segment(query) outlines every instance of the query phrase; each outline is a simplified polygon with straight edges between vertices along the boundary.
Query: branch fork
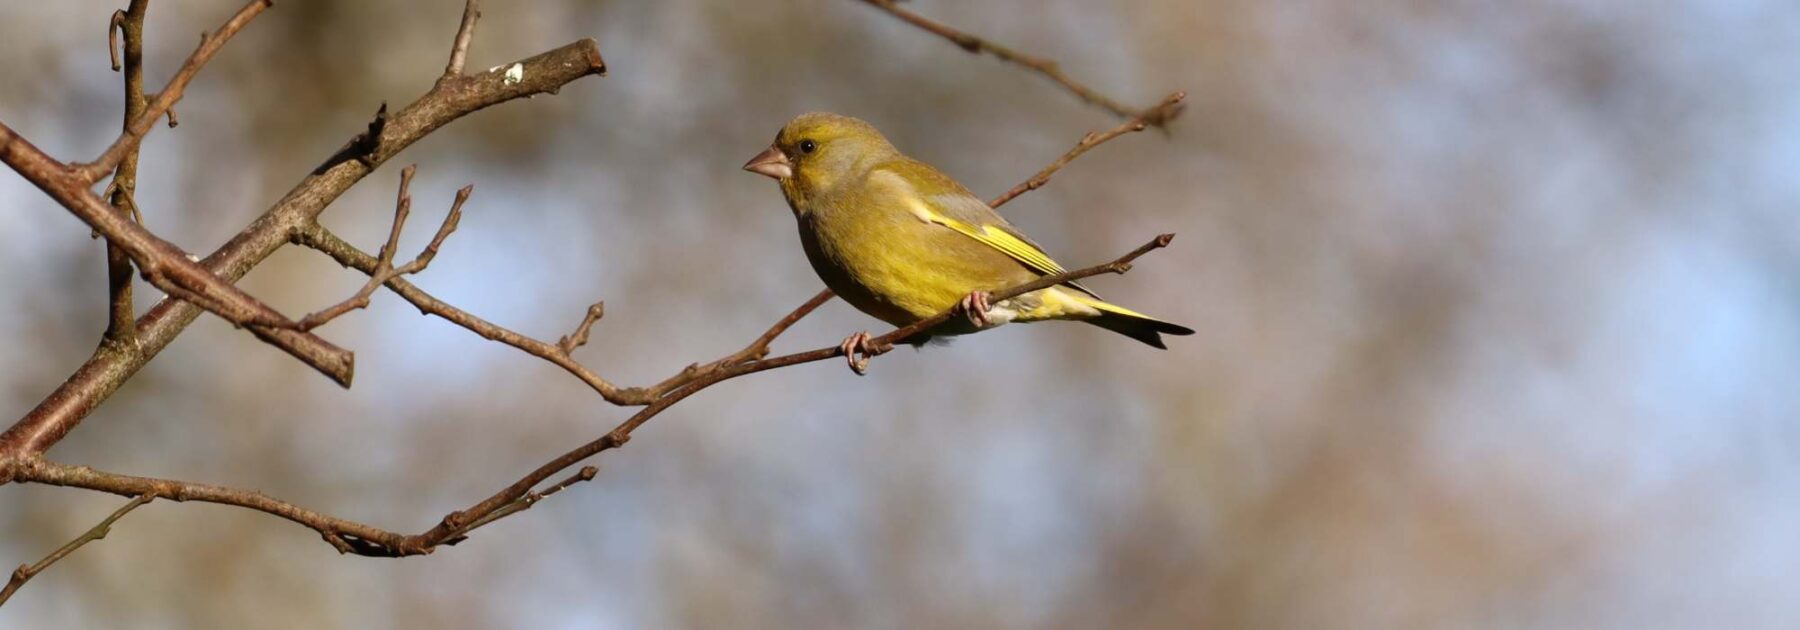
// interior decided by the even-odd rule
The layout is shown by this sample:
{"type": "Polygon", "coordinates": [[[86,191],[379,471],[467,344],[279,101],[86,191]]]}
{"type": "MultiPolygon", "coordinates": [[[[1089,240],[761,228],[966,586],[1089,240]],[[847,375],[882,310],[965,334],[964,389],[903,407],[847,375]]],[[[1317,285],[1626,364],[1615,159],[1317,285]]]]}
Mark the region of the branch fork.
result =
{"type": "Polygon", "coordinates": [[[435,257],[443,243],[459,224],[463,205],[472,193],[473,185],[466,186],[458,190],[450,210],[429,244],[412,260],[398,267],[392,265],[399,238],[410,212],[411,200],[409,189],[417,165],[411,165],[402,170],[395,215],[388,238],[379,251],[378,261],[368,281],[351,297],[320,311],[308,315],[295,323],[295,330],[310,331],[351,311],[367,307],[374,292],[391,279],[422,272],[435,257]]]}

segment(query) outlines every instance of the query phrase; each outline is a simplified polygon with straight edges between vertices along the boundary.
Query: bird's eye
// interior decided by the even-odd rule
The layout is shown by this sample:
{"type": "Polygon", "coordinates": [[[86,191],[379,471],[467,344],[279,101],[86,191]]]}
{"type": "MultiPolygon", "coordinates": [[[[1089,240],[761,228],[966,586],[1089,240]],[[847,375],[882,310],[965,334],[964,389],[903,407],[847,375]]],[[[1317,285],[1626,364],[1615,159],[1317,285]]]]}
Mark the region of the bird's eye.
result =
{"type": "Polygon", "coordinates": [[[799,145],[800,148],[803,153],[810,154],[814,152],[817,148],[817,144],[811,140],[802,140],[799,145]]]}

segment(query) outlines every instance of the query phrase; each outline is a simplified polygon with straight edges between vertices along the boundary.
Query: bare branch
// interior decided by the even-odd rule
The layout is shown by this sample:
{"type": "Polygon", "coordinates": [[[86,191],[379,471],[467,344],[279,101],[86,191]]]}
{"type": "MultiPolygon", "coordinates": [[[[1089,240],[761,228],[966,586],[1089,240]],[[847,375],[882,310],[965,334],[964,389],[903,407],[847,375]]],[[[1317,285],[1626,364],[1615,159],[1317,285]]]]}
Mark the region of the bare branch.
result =
{"type": "Polygon", "coordinates": [[[592,465],[584,467],[574,474],[540,491],[531,492],[507,505],[461,527],[441,544],[453,545],[466,539],[469,532],[516,513],[529,509],[538,502],[577,483],[590,481],[597,476],[598,468],[592,465]]]}
{"type": "MultiPolygon", "coordinates": [[[[488,339],[497,341],[554,364],[576,377],[610,403],[623,406],[649,405],[661,396],[719,367],[763,356],[769,344],[785,330],[831,297],[829,291],[820,293],[744,349],[715,361],[691,365],[679,373],[652,387],[620,387],[571,357],[573,350],[585,343],[593,325],[604,315],[603,305],[597,303],[590,307],[586,317],[573,335],[561,337],[554,343],[543,341],[496,324],[440,300],[402,278],[390,277],[384,283],[395,293],[415,306],[423,314],[437,316],[488,339]]],[[[330,256],[340,264],[373,276],[379,272],[380,259],[362,251],[322,226],[315,224],[303,228],[296,236],[296,241],[330,256]]]]}
{"type": "Polygon", "coordinates": [[[912,25],[946,39],[972,54],[988,53],[1004,61],[1030,69],[1054,81],[1087,103],[1103,108],[1121,117],[1139,117],[1152,126],[1162,126],[1168,118],[1151,115],[1155,110],[1140,112],[1119,102],[1075,80],[1062,72],[1056,61],[1023,53],[929,19],[898,6],[896,0],[860,0],[912,25]]]}
{"type": "Polygon", "coordinates": [[[468,49],[472,39],[476,23],[480,16],[478,0],[467,0],[464,9],[459,28],[454,40],[444,77],[456,77],[462,75],[468,49]]]}
{"type": "Polygon", "coordinates": [[[52,462],[34,454],[10,459],[0,459],[0,471],[19,481],[85,489],[132,497],[152,495],[180,502],[196,501],[248,508],[280,517],[313,529],[325,536],[329,543],[334,536],[343,544],[399,545],[405,537],[352,521],[329,516],[269,497],[257,491],[200,483],[126,475],[102,471],[85,466],[76,466],[52,462]]]}
{"type": "MultiPolygon", "coordinates": [[[[386,280],[385,284],[398,295],[418,308],[422,314],[435,315],[488,339],[500,342],[557,365],[586,384],[606,400],[616,405],[643,405],[655,399],[653,393],[639,388],[620,388],[572,358],[559,344],[542,341],[493,323],[439,300],[402,278],[394,277],[386,280]]],[[[315,223],[302,228],[295,236],[295,241],[330,256],[340,264],[372,275],[378,272],[379,259],[361,251],[324,227],[315,223]]]]}
{"type": "Polygon", "coordinates": [[[353,354],[312,335],[291,330],[294,325],[286,317],[198,263],[189,254],[116,211],[71,174],[66,167],[0,123],[0,159],[109,240],[134,261],[145,279],[173,297],[184,300],[218,315],[237,326],[250,328],[254,333],[342,384],[348,385],[353,371],[353,354]]]}
{"type": "MultiPolygon", "coordinates": [[[[593,40],[585,39],[515,62],[521,80],[506,80],[501,72],[487,72],[440,84],[390,118],[382,127],[380,137],[367,152],[352,155],[341,149],[235,237],[201,262],[207,271],[233,282],[292,239],[301,226],[309,224],[327,206],[367,174],[406,147],[448,123],[480,109],[511,100],[553,92],[581,77],[604,73],[605,65],[593,40]]],[[[8,453],[41,453],[58,440],[164,348],[198,316],[200,309],[182,301],[163,301],[137,320],[138,344],[130,348],[100,348],[79,369],[26,416],[0,436],[0,460],[8,453]]],[[[285,349],[296,347],[304,338],[294,331],[279,331],[268,340],[285,349]]],[[[8,131],[0,134],[0,154],[9,154],[20,140],[8,131]]],[[[0,467],[0,484],[8,480],[4,467],[0,467]]]]}
{"type": "Polygon", "coordinates": [[[367,307],[374,292],[390,279],[423,271],[434,258],[445,239],[454,231],[459,223],[463,206],[472,192],[472,186],[466,186],[459,190],[449,212],[431,241],[413,260],[399,267],[392,265],[399,238],[411,207],[409,187],[417,166],[403,168],[395,216],[388,239],[381,248],[375,269],[366,283],[351,297],[326,309],[308,315],[297,322],[297,328],[304,331],[314,329],[350,311],[367,307]]]}
{"type": "Polygon", "coordinates": [[[154,500],[156,495],[147,493],[140,495],[116,510],[100,522],[73,540],[59,548],[35,564],[21,566],[15,570],[7,584],[0,591],[0,606],[4,605],[16,591],[32,578],[45,570],[51,565],[69,555],[88,543],[104,539],[110,531],[110,527],[121,518],[133,510],[154,500]]]}
{"type": "Polygon", "coordinates": [[[776,322],[767,331],[741,350],[711,362],[703,364],[690,364],[687,368],[652,387],[647,390],[660,396],[695,380],[724,368],[763,358],[767,355],[772,342],[792,326],[831,299],[835,295],[828,289],[820,292],[776,322]]]}
{"type": "Polygon", "coordinates": [[[399,238],[410,212],[411,200],[409,189],[411,181],[416,173],[416,165],[409,165],[402,169],[399,190],[397,195],[395,215],[388,237],[380,251],[380,258],[390,263],[397,250],[399,238]]]}
{"type": "Polygon", "coordinates": [[[455,195],[451,209],[430,242],[413,261],[402,267],[403,273],[409,274],[421,271],[434,259],[445,240],[459,226],[462,207],[471,195],[473,190],[473,185],[464,185],[455,195]]]}
{"type": "Polygon", "coordinates": [[[1072,149],[1030,178],[990,201],[989,205],[996,208],[1029,191],[1038,189],[1047,183],[1056,172],[1092,148],[1125,134],[1145,130],[1152,120],[1166,121],[1172,119],[1180,113],[1186,94],[1178,91],[1166,97],[1159,105],[1131,118],[1106,132],[1086,134],[1072,149]]]}
{"type": "MultiPolygon", "coordinates": [[[[382,557],[394,557],[429,554],[441,545],[452,545],[466,538],[468,532],[511,514],[528,509],[540,501],[577,483],[594,479],[598,469],[589,465],[568,478],[535,492],[530,488],[488,509],[452,513],[430,530],[421,534],[405,535],[321,513],[250,490],[193,482],[132,476],[52,462],[36,456],[0,462],[11,467],[10,475],[20,481],[92,490],[127,496],[168,498],[177,501],[197,501],[245,508],[277,516],[314,530],[329,544],[342,553],[382,557]]],[[[48,559],[30,572],[35,573],[55,560],[48,559]]],[[[66,549],[52,555],[58,559],[74,549],[66,549]]]]}
{"type": "Polygon", "coordinates": [[[264,10],[273,5],[273,0],[252,0],[231,17],[216,31],[210,35],[203,33],[200,44],[146,110],[129,122],[124,132],[93,162],[75,168],[75,179],[88,184],[95,182],[115,167],[128,151],[132,151],[160,118],[182,97],[186,86],[206,63],[239,31],[264,10]]]}
{"type": "MultiPolygon", "coordinates": [[[[348,384],[353,368],[353,355],[311,335],[273,329],[292,327],[286,317],[197,264],[186,252],[153,234],[103,202],[87,188],[99,176],[68,166],[50,157],[0,123],[0,159],[106,237],[110,249],[136,263],[144,278],[170,295],[191,302],[217,314],[238,326],[252,326],[253,332],[343,384],[348,384]]],[[[137,143],[122,140],[142,133],[167,107],[188,79],[240,28],[267,6],[265,2],[253,2],[228,21],[218,36],[204,38],[201,47],[157,102],[164,110],[143,104],[141,75],[143,0],[134,1],[118,24],[125,33],[127,77],[127,127],[98,174],[122,165],[114,190],[128,196],[135,180],[135,164],[125,164],[127,158],[135,158],[137,143]]],[[[129,288],[123,257],[109,257],[111,313],[108,341],[119,341],[128,335],[131,306],[125,293],[129,288]]],[[[123,198],[115,191],[115,205],[123,206],[123,198]]]]}

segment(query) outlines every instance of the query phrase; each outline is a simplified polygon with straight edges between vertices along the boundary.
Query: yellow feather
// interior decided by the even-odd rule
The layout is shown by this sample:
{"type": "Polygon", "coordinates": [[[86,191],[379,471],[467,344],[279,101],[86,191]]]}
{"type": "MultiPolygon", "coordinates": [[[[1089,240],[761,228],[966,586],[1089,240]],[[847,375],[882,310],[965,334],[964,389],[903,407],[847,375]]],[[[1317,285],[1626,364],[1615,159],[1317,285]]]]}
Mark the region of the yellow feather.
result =
{"type": "Polygon", "coordinates": [[[965,223],[960,227],[956,226],[952,227],[1004,252],[1046,275],[1065,273],[1065,269],[1037,248],[1003,230],[995,229],[991,226],[981,226],[978,233],[970,231],[969,226],[965,223]]]}
{"type": "Polygon", "coordinates": [[[1004,230],[985,225],[977,226],[936,213],[927,204],[916,198],[910,198],[909,204],[913,213],[922,220],[948,227],[998,250],[1044,275],[1063,274],[1066,270],[1036,247],[1012,235],[1004,230]]]}

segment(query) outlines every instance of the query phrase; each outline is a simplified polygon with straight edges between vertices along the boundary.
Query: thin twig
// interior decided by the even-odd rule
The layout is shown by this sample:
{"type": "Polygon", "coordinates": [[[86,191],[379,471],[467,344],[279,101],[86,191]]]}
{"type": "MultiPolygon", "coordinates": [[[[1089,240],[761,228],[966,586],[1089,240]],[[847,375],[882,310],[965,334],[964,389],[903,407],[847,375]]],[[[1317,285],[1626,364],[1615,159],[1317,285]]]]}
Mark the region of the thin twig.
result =
{"type": "Polygon", "coordinates": [[[124,496],[152,495],[180,502],[195,501],[241,507],[274,515],[327,534],[354,541],[372,541],[381,545],[399,545],[405,537],[360,523],[327,515],[272,498],[257,491],[193,482],[134,476],[98,470],[90,467],[55,463],[34,454],[0,461],[16,481],[87,489],[124,496]]]}
{"type": "Polygon", "coordinates": [[[480,16],[478,0],[467,0],[464,9],[459,27],[454,40],[445,72],[443,76],[447,78],[461,76],[466,60],[467,51],[471,43],[476,23],[480,16]]]}
{"type": "Polygon", "coordinates": [[[531,492],[507,505],[461,527],[441,544],[453,545],[465,540],[470,532],[506,517],[531,508],[540,501],[578,483],[592,480],[597,476],[598,468],[591,465],[584,467],[574,474],[540,491],[531,492]]]}
{"type": "Polygon", "coordinates": [[[1140,112],[1077,81],[1063,72],[1055,61],[1023,53],[924,17],[898,6],[894,0],[860,0],[865,3],[888,13],[905,22],[950,41],[971,54],[988,53],[1001,60],[1031,69],[1059,84],[1085,102],[1103,108],[1121,117],[1143,117],[1147,124],[1160,127],[1166,122],[1166,118],[1145,115],[1151,112],[1140,112]]]}
{"type": "Polygon", "coordinates": [[[651,387],[647,390],[660,396],[704,376],[724,368],[763,358],[767,355],[772,342],[789,328],[831,299],[835,295],[829,290],[823,290],[779,320],[755,340],[741,350],[711,362],[691,364],[678,373],[651,387]]]}
{"type": "MultiPolygon", "coordinates": [[[[655,399],[652,393],[640,388],[620,388],[572,358],[558,343],[545,342],[488,321],[436,298],[400,277],[391,277],[384,284],[425,314],[442,318],[488,339],[500,342],[557,365],[578,378],[609,402],[619,405],[644,405],[655,399]]],[[[301,228],[294,236],[295,242],[329,255],[341,265],[354,268],[366,274],[377,274],[378,259],[360,250],[323,226],[313,223],[301,228]]]]}
{"type": "Polygon", "coordinates": [[[1037,173],[989,202],[991,207],[998,207],[1026,192],[1040,188],[1047,183],[1056,172],[1086,152],[1099,145],[1125,134],[1145,130],[1150,124],[1150,120],[1170,120],[1181,111],[1185,93],[1179,91],[1169,95],[1158,105],[1136,116],[1105,132],[1086,134],[1072,149],[1037,173]]]}
{"type": "Polygon", "coordinates": [[[411,202],[409,187],[416,170],[416,165],[402,169],[399,196],[396,203],[396,212],[388,238],[379,251],[377,266],[367,282],[351,297],[320,311],[307,315],[296,323],[296,328],[303,331],[312,330],[351,311],[368,307],[374,292],[390,279],[423,271],[435,257],[443,242],[458,227],[463,206],[472,192],[472,185],[459,190],[449,212],[431,241],[412,261],[398,267],[392,264],[401,232],[410,212],[411,202]]]}
{"type": "Polygon", "coordinates": [[[93,162],[77,166],[74,171],[77,179],[90,184],[97,181],[114,168],[127,152],[133,150],[154,125],[183,95],[186,86],[206,63],[239,31],[264,10],[273,5],[273,0],[251,0],[212,34],[202,34],[201,43],[163,89],[157,93],[155,100],[138,116],[129,123],[123,133],[93,162]]]}
{"type": "MultiPolygon", "coordinates": [[[[783,320],[746,348],[713,362],[692,365],[666,380],[651,387],[620,387],[573,358],[571,354],[578,345],[576,337],[585,343],[585,335],[604,312],[601,305],[591,306],[587,314],[594,319],[584,319],[575,334],[547,342],[496,324],[442,301],[400,277],[392,277],[385,281],[386,286],[426,315],[437,316],[490,340],[499,342],[556,365],[577,378],[610,403],[623,406],[638,406],[650,404],[658,398],[716,367],[762,356],[771,342],[796,321],[830,298],[829,292],[821,293],[783,320]]],[[[295,236],[296,242],[330,256],[340,264],[368,274],[378,273],[379,259],[357,248],[326,228],[315,223],[302,228],[295,236]]]]}
{"type": "Polygon", "coordinates": [[[16,591],[28,581],[56,562],[66,557],[88,543],[104,539],[110,531],[110,527],[117,521],[131,511],[154,500],[155,494],[146,493],[140,495],[116,510],[96,525],[33,565],[22,565],[15,570],[7,584],[0,591],[0,606],[4,605],[16,591]]]}

